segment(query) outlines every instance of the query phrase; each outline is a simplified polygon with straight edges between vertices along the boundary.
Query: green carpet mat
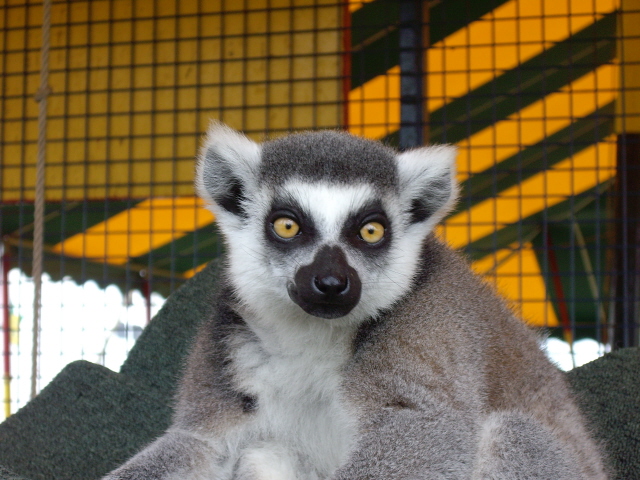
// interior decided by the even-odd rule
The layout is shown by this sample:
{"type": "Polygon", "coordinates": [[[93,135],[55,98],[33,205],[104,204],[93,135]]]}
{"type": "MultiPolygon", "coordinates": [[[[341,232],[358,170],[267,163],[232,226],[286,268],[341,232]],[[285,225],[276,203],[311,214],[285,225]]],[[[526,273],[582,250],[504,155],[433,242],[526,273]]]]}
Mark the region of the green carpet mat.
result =
{"type": "MultiPolygon", "coordinates": [[[[190,341],[200,321],[207,316],[215,289],[218,267],[213,263],[171,295],[162,309],[141,335],[119,374],[84,360],[70,364],[32,401],[0,425],[0,480],[90,480],[99,478],[162,433],[169,423],[173,393],[190,341]]],[[[616,470],[615,478],[627,480],[640,477],[640,349],[628,349],[611,354],[570,372],[568,376],[599,440],[606,446],[612,467],[616,470]]]]}
{"type": "Polygon", "coordinates": [[[609,464],[615,474],[615,478],[622,480],[640,479],[640,348],[627,348],[608,354],[604,357],[568,372],[569,381],[577,395],[582,409],[587,416],[596,437],[603,445],[609,457],[609,464]]]}
{"type": "Polygon", "coordinates": [[[0,479],[5,480],[27,480],[23,478],[25,477],[21,477],[14,474],[5,468],[1,466],[0,467],[0,479]]]}
{"type": "Polygon", "coordinates": [[[69,365],[30,403],[3,423],[0,429],[0,462],[15,472],[33,480],[64,479],[74,480],[97,478],[128,458],[150,439],[161,434],[168,425],[170,408],[166,400],[148,388],[143,389],[129,379],[100,366],[79,360],[69,365]]]}

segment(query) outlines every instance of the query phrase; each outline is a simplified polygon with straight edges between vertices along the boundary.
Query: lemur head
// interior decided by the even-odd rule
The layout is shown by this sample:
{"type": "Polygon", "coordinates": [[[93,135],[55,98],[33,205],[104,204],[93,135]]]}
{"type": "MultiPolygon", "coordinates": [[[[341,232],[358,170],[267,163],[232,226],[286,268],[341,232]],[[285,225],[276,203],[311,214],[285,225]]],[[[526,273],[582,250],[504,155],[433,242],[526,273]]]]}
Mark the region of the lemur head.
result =
{"type": "Polygon", "coordinates": [[[455,148],[448,146],[425,147],[399,153],[376,142],[333,131],[295,134],[260,144],[220,123],[213,123],[199,157],[196,182],[197,191],[210,205],[227,244],[230,279],[241,302],[258,316],[265,312],[274,312],[277,317],[301,322],[320,321],[336,324],[357,324],[389,307],[409,290],[417,269],[423,240],[454,204],[457,192],[455,177],[455,148]]]}

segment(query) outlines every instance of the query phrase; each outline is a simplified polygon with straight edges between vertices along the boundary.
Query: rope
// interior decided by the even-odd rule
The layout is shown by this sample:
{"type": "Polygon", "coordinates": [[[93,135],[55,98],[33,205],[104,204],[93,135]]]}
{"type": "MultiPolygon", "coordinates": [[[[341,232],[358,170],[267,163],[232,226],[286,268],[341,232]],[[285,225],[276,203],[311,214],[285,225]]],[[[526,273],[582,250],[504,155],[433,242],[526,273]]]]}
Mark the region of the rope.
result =
{"type": "Polygon", "coordinates": [[[43,0],[43,14],[41,60],[40,87],[34,99],[39,103],[38,122],[38,134],[34,218],[34,233],[32,275],[34,283],[32,358],[31,387],[31,398],[36,397],[39,371],[38,365],[40,328],[41,294],[43,262],[45,186],[45,175],[47,111],[47,98],[50,92],[49,81],[49,69],[50,29],[51,19],[51,0],[43,0]]]}

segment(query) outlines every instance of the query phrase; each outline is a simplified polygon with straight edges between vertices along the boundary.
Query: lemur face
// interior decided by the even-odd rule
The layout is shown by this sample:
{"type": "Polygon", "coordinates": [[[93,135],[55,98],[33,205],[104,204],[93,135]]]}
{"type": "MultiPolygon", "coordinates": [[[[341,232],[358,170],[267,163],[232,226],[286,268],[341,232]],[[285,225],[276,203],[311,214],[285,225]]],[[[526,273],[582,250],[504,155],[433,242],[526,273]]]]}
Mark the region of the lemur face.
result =
{"type": "Polygon", "coordinates": [[[423,239],[448,209],[455,196],[452,167],[454,152],[449,146],[423,149],[400,154],[375,142],[336,132],[309,133],[293,135],[259,145],[223,125],[215,124],[209,133],[198,167],[197,186],[200,193],[210,204],[227,243],[230,279],[241,302],[258,316],[265,310],[281,312],[283,321],[321,321],[337,324],[360,323],[389,307],[409,289],[417,268],[423,239]]]}
{"type": "Polygon", "coordinates": [[[264,219],[264,244],[275,270],[287,278],[286,289],[290,299],[309,315],[328,319],[344,317],[358,305],[363,296],[368,304],[374,286],[384,284],[390,280],[380,278],[389,268],[389,253],[393,242],[392,225],[387,211],[394,208],[385,206],[380,197],[370,185],[363,184],[350,186],[330,185],[326,183],[310,183],[294,180],[283,185],[274,193],[271,206],[264,219]]]}

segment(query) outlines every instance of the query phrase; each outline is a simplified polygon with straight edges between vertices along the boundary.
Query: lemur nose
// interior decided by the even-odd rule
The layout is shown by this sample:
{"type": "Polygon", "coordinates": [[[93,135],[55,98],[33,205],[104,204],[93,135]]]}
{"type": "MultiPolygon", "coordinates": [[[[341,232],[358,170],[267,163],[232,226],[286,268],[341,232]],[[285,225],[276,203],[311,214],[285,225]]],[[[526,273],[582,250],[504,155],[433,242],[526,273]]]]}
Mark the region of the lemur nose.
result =
{"type": "Polygon", "coordinates": [[[300,267],[295,274],[294,280],[287,287],[290,298],[306,312],[314,316],[327,319],[333,319],[345,316],[357,305],[360,299],[362,286],[357,271],[349,264],[344,252],[340,247],[325,245],[319,249],[311,263],[300,267]]]}
{"type": "Polygon", "coordinates": [[[315,288],[324,294],[328,296],[339,295],[346,291],[349,285],[348,278],[345,276],[341,276],[337,277],[333,275],[327,275],[319,278],[315,276],[313,280],[315,288]]]}

